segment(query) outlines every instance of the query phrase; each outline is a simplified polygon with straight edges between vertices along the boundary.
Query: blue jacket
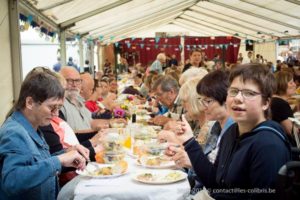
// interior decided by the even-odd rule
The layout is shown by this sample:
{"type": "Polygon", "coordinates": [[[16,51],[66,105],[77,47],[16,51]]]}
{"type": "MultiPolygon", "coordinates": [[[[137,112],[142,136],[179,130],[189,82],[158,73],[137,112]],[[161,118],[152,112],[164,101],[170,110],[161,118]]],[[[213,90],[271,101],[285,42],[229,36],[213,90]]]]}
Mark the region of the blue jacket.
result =
{"type": "Polygon", "coordinates": [[[1,180],[0,185],[0,200],[14,199],[47,200],[55,200],[58,190],[57,174],[61,171],[61,164],[57,156],[51,156],[49,152],[49,148],[44,139],[41,133],[37,132],[21,112],[14,112],[4,123],[0,129],[0,166],[1,172],[0,176],[1,180]]]}
{"type": "Polygon", "coordinates": [[[278,170],[287,162],[291,159],[291,153],[289,144],[283,130],[278,123],[271,121],[265,121],[260,124],[251,131],[239,136],[238,125],[234,123],[226,132],[221,141],[220,148],[218,152],[217,159],[214,164],[209,162],[198,143],[193,139],[187,141],[184,145],[197,175],[207,188],[211,189],[212,195],[215,199],[274,199],[275,195],[275,186],[278,170]]]}

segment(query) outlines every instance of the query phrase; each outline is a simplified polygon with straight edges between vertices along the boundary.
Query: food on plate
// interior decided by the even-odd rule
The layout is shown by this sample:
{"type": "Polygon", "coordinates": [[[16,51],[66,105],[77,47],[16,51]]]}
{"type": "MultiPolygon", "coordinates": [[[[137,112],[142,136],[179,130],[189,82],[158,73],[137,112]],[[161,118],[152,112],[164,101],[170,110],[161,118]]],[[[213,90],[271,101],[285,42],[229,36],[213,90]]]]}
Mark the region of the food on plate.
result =
{"type": "Polygon", "coordinates": [[[166,166],[170,166],[174,164],[173,161],[169,160],[167,157],[163,156],[143,156],[137,161],[140,163],[145,166],[154,167],[166,166]]]}
{"type": "Polygon", "coordinates": [[[99,163],[105,163],[104,158],[104,151],[100,151],[96,153],[95,158],[96,162],[99,163]]]}
{"type": "Polygon", "coordinates": [[[137,176],[138,181],[139,180],[144,181],[153,181],[153,175],[150,173],[144,173],[137,176]]]}
{"type": "Polygon", "coordinates": [[[114,168],[113,166],[115,172],[124,173],[127,171],[128,167],[128,163],[126,161],[122,160],[120,161],[116,163],[115,162],[114,168]]]}
{"type": "Polygon", "coordinates": [[[179,181],[185,179],[187,175],[182,172],[178,171],[173,171],[167,170],[169,171],[159,172],[146,172],[139,174],[134,178],[137,180],[146,183],[161,183],[163,184],[167,183],[171,183],[179,181]]]}
{"type": "Polygon", "coordinates": [[[85,170],[77,172],[79,173],[79,174],[87,176],[98,177],[103,177],[107,176],[120,175],[126,173],[128,169],[128,164],[126,161],[122,160],[122,161],[117,162],[114,164],[98,164],[93,162],[88,164],[85,170]]]}
{"type": "Polygon", "coordinates": [[[172,181],[178,180],[182,178],[182,174],[176,171],[172,172],[171,172],[167,174],[164,178],[165,180],[172,181]]]}
{"type": "Polygon", "coordinates": [[[161,161],[160,157],[155,157],[157,158],[150,158],[146,161],[146,165],[153,166],[160,166],[161,162],[161,161]]]}
{"type": "Polygon", "coordinates": [[[96,169],[92,171],[88,171],[88,170],[86,171],[88,175],[95,176],[106,176],[111,175],[113,174],[112,167],[108,166],[110,167],[103,167],[96,169]]]}

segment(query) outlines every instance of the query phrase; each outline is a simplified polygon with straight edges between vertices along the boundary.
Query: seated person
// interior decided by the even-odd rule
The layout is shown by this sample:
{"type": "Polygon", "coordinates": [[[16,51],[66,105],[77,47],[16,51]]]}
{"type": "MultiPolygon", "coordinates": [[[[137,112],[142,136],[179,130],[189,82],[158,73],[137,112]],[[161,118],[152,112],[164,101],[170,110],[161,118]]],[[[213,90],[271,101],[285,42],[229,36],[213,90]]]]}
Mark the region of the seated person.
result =
{"type": "MultiPolygon", "coordinates": [[[[238,65],[231,73],[229,79],[230,84],[227,97],[226,104],[229,113],[236,123],[229,127],[223,137],[217,158],[214,164],[210,162],[199,145],[195,140],[186,120],[183,117],[182,129],[177,132],[177,138],[181,141],[183,146],[189,157],[195,172],[206,188],[210,189],[212,197],[216,199],[276,199],[276,192],[275,187],[278,170],[291,159],[291,151],[289,142],[281,126],[273,121],[267,120],[275,79],[272,73],[262,64],[253,64],[238,65]],[[240,189],[232,194],[225,191],[238,188],[240,189]],[[223,191],[213,190],[219,188],[223,188],[227,190],[223,191]],[[258,189],[261,191],[275,191],[273,192],[254,192],[258,189]]],[[[177,151],[176,148],[170,147],[170,151],[177,151]]]]}
{"type": "Polygon", "coordinates": [[[13,112],[4,123],[0,130],[0,155],[1,159],[0,163],[1,169],[0,179],[1,177],[0,199],[4,200],[13,199],[31,199],[35,200],[44,199],[56,199],[59,189],[57,175],[61,173],[63,167],[73,167],[79,169],[84,169],[89,152],[73,149],[67,152],[57,152],[56,155],[50,155],[48,146],[45,142],[43,134],[38,128],[40,126],[46,126],[50,124],[51,116],[58,116],[59,107],[62,106],[64,97],[64,90],[60,83],[55,76],[51,75],[52,71],[42,68],[34,68],[26,77],[22,84],[19,96],[13,108],[13,112]]]}
{"type": "Polygon", "coordinates": [[[82,80],[78,72],[71,67],[63,67],[59,73],[65,78],[67,83],[66,88],[65,96],[66,96],[64,103],[60,111],[60,118],[64,119],[71,127],[77,135],[77,137],[84,137],[88,139],[95,135],[98,130],[109,127],[110,121],[102,119],[92,119],[92,113],[85,107],[84,100],[80,95],[82,80]]]}
{"type": "Polygon", "coordinates": [[[178,120],[181,112],[182,112],[182,108],[180,100],[178,96],[179,88],[178,82],[173,78],[169,76],[163,76],[158,79],[155,82],[152,89],[155,93],[156,97],[156,100],[162,104],[164,106],[168,108],[168,112],[162,116],[163,115],[157,116],[151,120],[152,123],[163,126],[164,125],[168,122],[173,120],[174,121],[178,120]]]}
{"type": "Polygon", "coordinates": [[[293,146],[296,146],[296,143],[293,137],[292,133],[293,125],[291,121],[287,118],[292,117],[293,119],[293,112],[288,102],[288,100],[296,91],[296,85],[293,79],[293,74],[289,72],[284,71],[280,71],[280,72],[275,73],[276,83],[276,91],[272,98],[271,104],[271,108],[272,120],[276,121],[282,125],[290,141],[293,146]]]}

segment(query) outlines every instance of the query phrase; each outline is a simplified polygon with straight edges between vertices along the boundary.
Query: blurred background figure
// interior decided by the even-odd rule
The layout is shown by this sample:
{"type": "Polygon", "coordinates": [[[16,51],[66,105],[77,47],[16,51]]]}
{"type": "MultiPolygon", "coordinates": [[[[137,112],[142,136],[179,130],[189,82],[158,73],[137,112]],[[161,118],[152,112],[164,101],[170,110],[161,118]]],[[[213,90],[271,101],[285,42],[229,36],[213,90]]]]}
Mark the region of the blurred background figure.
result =
{"type": "Polygon", "coordinates": [[[57,58],[57,64],[56,62],[53,66],[53,70],[56,72],[59,72],[61,68],[61,66],[62,66],[60,57],[57,58]]]}

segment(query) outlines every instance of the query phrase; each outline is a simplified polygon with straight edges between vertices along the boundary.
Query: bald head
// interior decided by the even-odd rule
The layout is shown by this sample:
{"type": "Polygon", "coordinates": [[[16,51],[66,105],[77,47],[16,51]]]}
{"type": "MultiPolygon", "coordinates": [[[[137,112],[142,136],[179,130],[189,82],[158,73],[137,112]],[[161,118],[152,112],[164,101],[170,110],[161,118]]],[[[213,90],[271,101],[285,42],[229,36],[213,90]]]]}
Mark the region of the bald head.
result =
{"type": "Polygon", "coordinates": [[[80,94],[85,100],[88,100],[92,94],[93,92],[94,85],[94,81],[92,77],[89,73],[85,73],[80,75],[82,81],[82,85],[81,89],[80,94]]]}
{"type": "Polygon", "coordinates": [[[72,76],[73,77],[77,76],[75,77],[79,78],[80,76],[80,75],[78,71],[73,67],[68,66],[64,66],[64,68],[63,66],[59,72],[62,76],[66,79],[72,76]]]}

